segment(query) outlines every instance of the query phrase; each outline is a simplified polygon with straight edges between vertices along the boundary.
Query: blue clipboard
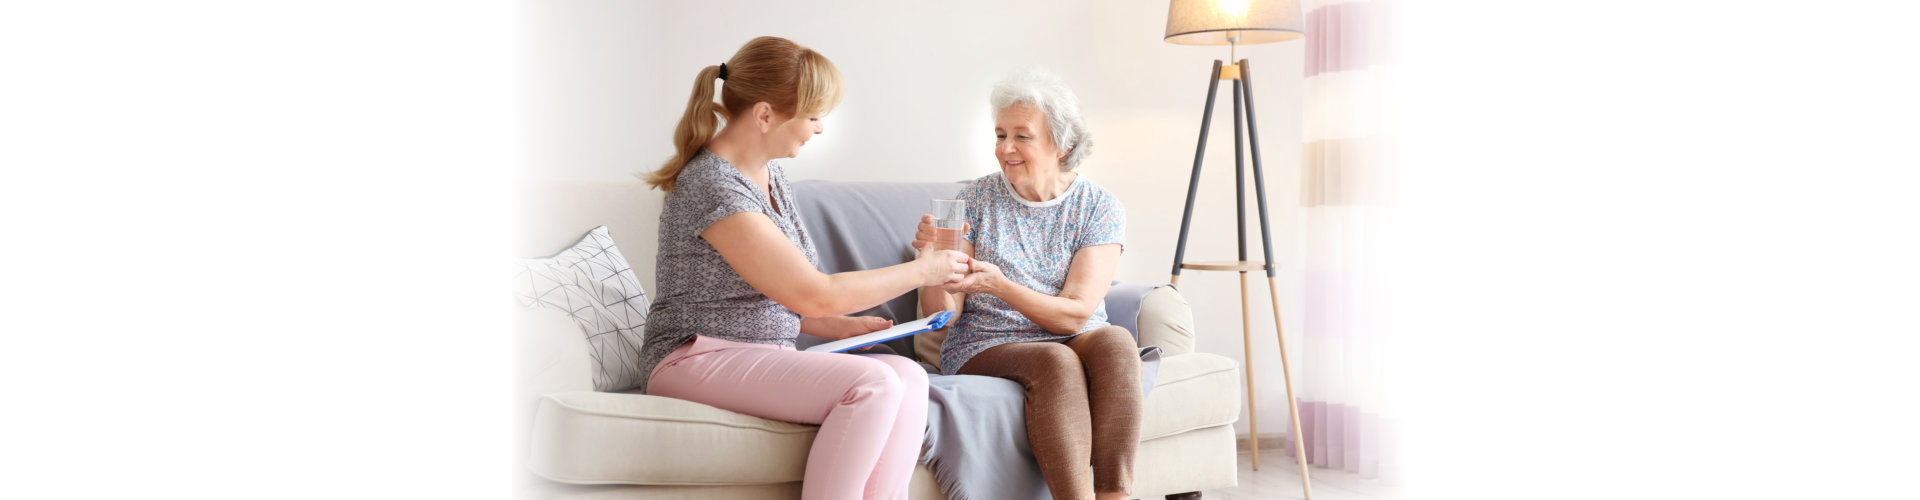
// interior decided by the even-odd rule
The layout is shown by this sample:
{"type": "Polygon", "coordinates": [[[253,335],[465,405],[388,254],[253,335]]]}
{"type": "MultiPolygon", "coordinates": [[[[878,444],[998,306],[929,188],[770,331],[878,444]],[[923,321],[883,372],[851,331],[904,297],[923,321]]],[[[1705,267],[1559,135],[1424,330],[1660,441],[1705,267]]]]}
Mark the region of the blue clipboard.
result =
{"type": "Polygon", "coordinates": [[[881,330],[818,345],[805,349],[810,352],[845,352],[897,339],[944,328],[954,316],[953,311],[941,311],[931,316],[881,330]]]}

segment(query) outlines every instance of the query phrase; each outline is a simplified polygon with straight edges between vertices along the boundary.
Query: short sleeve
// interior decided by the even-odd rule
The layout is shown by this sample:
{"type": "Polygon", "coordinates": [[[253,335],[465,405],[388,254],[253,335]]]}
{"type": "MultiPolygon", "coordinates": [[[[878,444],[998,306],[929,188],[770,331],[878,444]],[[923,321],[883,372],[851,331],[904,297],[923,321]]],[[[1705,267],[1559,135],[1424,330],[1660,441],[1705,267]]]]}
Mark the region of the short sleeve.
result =
{"type": "MultiPolygon", "coordinates": [[[[683,194],[690,195],[692,208],[689,212],[694,218],[690,224],[696,237],[713,224],[726,217],[743,212],[762,212],[761,205],[757,199],[758,195],[739,183],[716,176],[701,179],[690,185],[683,180],[682,186],[692,188],[683,194]]],[[[710,173],[711,169],[703,169],[702,175],[710,173]]]]}
{"type": "Polygon", "coordinates": [[[1074,247],[1074,251],[1093,246],[1108,244],[1121,244],[1124,251],[1126,218],[1124,206],[1111,193],[1101,190],[1091,207],[1080,235],[1080,240],[1074,247]]]}

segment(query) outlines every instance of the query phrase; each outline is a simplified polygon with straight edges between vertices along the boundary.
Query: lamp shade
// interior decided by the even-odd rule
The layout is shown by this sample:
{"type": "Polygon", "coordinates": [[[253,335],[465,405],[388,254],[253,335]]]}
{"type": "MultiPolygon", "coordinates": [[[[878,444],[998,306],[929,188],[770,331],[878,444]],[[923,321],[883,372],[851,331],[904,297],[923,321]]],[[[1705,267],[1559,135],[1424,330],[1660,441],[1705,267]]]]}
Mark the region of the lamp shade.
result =
{"type": "Polygon", "coordinates": [[[1171,0],[1164,40],[1170,43],[1186,45],[1226,45],[1230,43],[1253,44],[1288,41],[1304,37],[1302,13],[1298,2],[1293,0],[1171,0]],[[1237,42],[1230,40],[1237,35],[1237,42]]]}

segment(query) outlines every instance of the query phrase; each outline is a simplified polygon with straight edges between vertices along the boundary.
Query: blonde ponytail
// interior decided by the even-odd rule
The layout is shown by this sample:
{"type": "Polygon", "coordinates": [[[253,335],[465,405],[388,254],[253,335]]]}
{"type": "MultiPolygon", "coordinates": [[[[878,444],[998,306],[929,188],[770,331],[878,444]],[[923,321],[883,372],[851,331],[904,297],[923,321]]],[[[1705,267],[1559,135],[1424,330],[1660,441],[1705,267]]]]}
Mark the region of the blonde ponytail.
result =
{"type": "Polygon", "coordinates": [[[674,140],[677,154],[658,169],[642,175],[643,179],[655,188],[670,192],[674,189],[679,172],[716,134],[722,118],[727,118],[726,109],[714,101],[714,81],[719,78],[720,66],[707,66],[700,71],[686,109],[675,131],[674,140]]]}
{"type": "Polygon", "coordinates": [[[764,36],[749,41],[725,64],[726,74],[722,75],[722,65],[708,66],[700,71],[686,109],[674,133],[675,155],[657,170],[636,174],[655,188],[671,192],[682,169],[717,134],[721,121],[745,114],[758,103],[767,102],[775,112],[797,119],[823,116],[841,101],[841,75],[831,61],[818,53],[783,38],[764,36]],[[722,79],[720,103],[714,102],[715,80],[722,79]]]}

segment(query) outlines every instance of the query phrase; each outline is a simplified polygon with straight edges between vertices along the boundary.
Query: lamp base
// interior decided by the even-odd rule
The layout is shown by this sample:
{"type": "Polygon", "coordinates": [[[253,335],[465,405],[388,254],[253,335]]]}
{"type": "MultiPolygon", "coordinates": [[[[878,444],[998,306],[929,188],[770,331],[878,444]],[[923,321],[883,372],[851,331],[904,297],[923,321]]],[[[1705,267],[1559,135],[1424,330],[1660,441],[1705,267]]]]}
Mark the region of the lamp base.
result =
{"type": "MultiPolygon", "coordinates": [[[[1251,330],[1246,278],[1248,272],[1265,271],[1269,281],[1269,294],[1272,301],[1275,328],[1293,436],[1303,437],[1300,412],[1291,377],[1292,371],[1285,341],[1278,302],[1277,282],[1265,192],[1264,170],[1262,165],[1247,62],[1241,59],[1228,66],[1216,60],[1214,64],[1178,237],[1170,281],[1177,285],[1182,270],[1237,272],[1240,276],[1240,284],[1247,398],[1250,435],[1259,436],[1251,330]],[[1215,100],[1220,80],[1233,80],[1233,113],[1235,141],[1235,181],[1238,230],[1238,259],[1230,261],[1186,262],[1184,253],[1195,204],[1215,100]],[[1265,260],[1257,264],[1247,257],[1246,210],[1243,146],[1251,152],[1260,231],[1265,260]]],[[[1301,479],[1303,498],[1311,500],[1310,473],[1303,438],[1296,438],[1293,444],[1301,479]]],[[[1252,469],[1259,470],[1259,448],[1257,440],[1251,442],[1252,469]]]]}

